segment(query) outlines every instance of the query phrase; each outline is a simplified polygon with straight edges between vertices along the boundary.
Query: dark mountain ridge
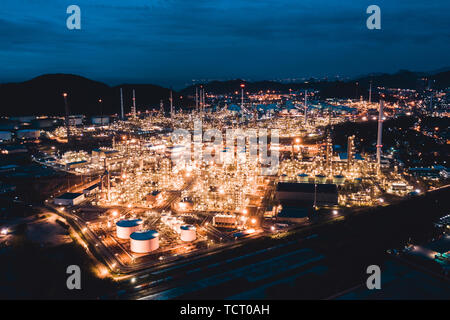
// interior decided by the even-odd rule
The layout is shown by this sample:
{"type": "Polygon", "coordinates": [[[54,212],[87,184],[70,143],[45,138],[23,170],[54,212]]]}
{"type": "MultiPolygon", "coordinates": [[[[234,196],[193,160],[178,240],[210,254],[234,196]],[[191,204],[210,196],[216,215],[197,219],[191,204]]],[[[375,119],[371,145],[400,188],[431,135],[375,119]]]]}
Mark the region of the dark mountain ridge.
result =
{"type": "MultiPolygon", "coordinates": [[[[165,110],[169,110],[169,103],[170,89],[151,84],[125,84],[113,87],[101,82],[70,74],[46,74],[24,82],[0,84],[0,116],[38,115],[65,115],[64,102],[62,94],[67,91],[70,114],[98,115],[103,114],[120,114],[120,88],[123,88],[124,113],[129,113],[132,103],[132,90],[135,89],[137,110],[141,111],[155,109],[159,109],[161,100],[163,100],[165,110]]],[[[321,98],[358,98],[362,96],[367,97],[368,93],[369,83],[372,82],[374,89],[378,86],[397,88],[424,89],[430,85],[436,89],[450,88],[450,71],[445,71],[434,74],[401,70],[393,74],[374,74],[347,81],[318,81],[313,79],[299,83],[284,83],[272,81],[260,81],[250,82],[239,79],[224,81],[213,81],[201,84],[208,93],[219,94],[229,94],[240,90],[240,85],[244,83],[246,92],[254,93],[268,90],[285,93],[307,89],[314,89],[319,90],[321,98]]],[[[194,104],[195,86],[190,86],[177,92],[173,91],[173,105],[184,109],[191,108],[194,104]]]]}
{"type": "MultiPolygon", "coordinates": [[[[135,89],[136,95],[136,105],[138,111],[155,108],[159,109],[160,101],[163,100],[166,109],[168,110],[170,90],[157,85],[147,84],[126,84],[119,86],[111,87],[101,82],[91,80],[80,76],[68,74],[50,74],[40,76],[24,82],[0,84],[0,115],[5,116],[36,115],[65,115],[63,93],[67,92],[70,114],[98,115],[103,114],[120,114],[120,86],[123,90],[124,112],[129,113],[132,103],[132,90],[135,89]]],[[[186,107],[193,104],[187,99],[180,99],[180,95],[173,91],[174,105],[186,107]]]]}

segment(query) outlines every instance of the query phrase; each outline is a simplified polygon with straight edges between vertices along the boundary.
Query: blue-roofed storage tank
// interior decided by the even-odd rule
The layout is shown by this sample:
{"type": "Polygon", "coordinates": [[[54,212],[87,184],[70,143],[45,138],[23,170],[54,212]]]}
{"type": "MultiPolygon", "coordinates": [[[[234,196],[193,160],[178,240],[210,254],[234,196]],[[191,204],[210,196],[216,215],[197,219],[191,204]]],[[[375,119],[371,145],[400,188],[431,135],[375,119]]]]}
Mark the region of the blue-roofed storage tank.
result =
{"type": "Polygon", "coordinates": [[[130,248],[132,252],[139,253],[148,253],[155,250],[159,249],[159,233],[154,230],[144,230],[142,231],[136,231],[130,235],[130,248]]]}
{"type": "Polygon", "coordinates": [[[342,175],[335,175],[333,178],[335,184],[340,185],[342,185],[344,183],[345,179],[346,178],[342,175]]]}
{"type": "Polygon", "coordinates": [[[180,227],[181,235],[181,240],[184,241],[194,241],[196,238],[196,230],[195,226],[191,225],[184,225],[180,227]]]}
{"type": "Polygon", "coordinates": [[[299,182],[305,183],[309,182],[309,175],[305,173],[301,173],[303,174],[299,174],[298,177],[299,182]]]}
{"type": "Polygon", "coordinates": [[[315,176],[316,183],[325,184],[326,182],[326,178],[328,178],[324,175],[320,174],[315,176]]]}
{"type": "Polygon", "coordinates": [[[121,220],[117,222],[116,223],[116,227],[117,237],[121,239],[129,239],[132,233],[140,230],[143,221],[140,219],[131,219],[127,220],[121,220]]]}

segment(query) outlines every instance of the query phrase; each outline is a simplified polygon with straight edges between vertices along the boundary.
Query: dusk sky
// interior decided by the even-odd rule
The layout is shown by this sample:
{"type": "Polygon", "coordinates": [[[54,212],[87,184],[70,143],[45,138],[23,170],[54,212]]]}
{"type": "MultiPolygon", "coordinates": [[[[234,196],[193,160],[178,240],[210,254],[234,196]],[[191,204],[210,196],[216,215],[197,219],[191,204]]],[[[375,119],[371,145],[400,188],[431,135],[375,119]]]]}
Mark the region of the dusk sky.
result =
{"type": "Polygon", "coordinates": [[[417,71],[429,71],[449,66],[450,38],[450,0],[433,1],[403,0],[377,1],[329,0],[147,0],[0,0],[0,82],[23,81],[45,73],[74,73],[111,84],[128,82],[153,83],[179,88],[190,83],[192,79],[225,79],[240,78],[255,80],[318,76],[354,76],[375,72],[395,72],[402,68],[417,71]],[[67,30],[66,25],[66,7],[76,3],[81,9],[81,30],[67,30]],[[366,25],[366,9],[371,3],[381,7],[381,30],[367,30],[366,25]]]}

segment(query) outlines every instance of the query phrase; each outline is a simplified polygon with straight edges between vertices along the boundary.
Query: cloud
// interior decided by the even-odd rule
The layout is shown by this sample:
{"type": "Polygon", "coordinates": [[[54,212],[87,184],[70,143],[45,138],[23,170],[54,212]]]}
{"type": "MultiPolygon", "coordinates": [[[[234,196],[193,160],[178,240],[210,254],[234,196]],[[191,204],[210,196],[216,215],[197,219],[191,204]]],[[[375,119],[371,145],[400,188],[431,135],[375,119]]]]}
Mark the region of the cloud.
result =
{"type": "MultiPolygon", "coordinates": [[[[448,1],[425,2],[416,0],[377,1],[382,11],[382,30],[370,31],[365,26],[366,15],[365,10],[373,1],[289,0],[208,0],[127,0],[76,0],[82,11],[82,31],[67,30],[65,24],[67,15],[65,10],[72,2],[64,0],[45,1],[29,0],[2,0],[0,6],[0,69],[5,78],[21,72],[24,76],[52,71],[82,73],[99,79],[136,78],[178,78],[186,80],[193,77],[238,75],[244,77],[254,76],[269,78],[291,73],[291,75],[337,73],[360,74],[362,66],[371,66],[395,68],[396,62],[404,67],[415,69],[429,69],[449,64],[440,52],[448,52],[450,35],[447,16],[450,6],[448,1]],[[435,50],[428,50],[429,59],[423,59],[423,54],[430,46],[435,50]]],[[[396,71],[392,70],[369,70],[374,71],[396,71]]]]}

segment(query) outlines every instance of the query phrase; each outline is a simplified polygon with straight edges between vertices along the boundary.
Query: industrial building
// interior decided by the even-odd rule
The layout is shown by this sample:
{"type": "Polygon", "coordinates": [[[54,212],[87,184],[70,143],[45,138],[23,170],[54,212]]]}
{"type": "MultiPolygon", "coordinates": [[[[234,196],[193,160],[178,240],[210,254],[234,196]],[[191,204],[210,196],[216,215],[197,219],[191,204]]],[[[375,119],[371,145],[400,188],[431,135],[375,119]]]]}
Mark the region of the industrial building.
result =
{"type": "Polygon", "coordinates": [[[70,115],[69,118],[69,125],[71,126],[75,126],[82,125],[83,123],[84,116],[82,115],[70,115]]]}
{"type": "Polygon", "coordinates": [[[220,214],[216,214],[213,218],[213,226],[217,227],[228,228],[235,228],[237,225],[237,221],[236,216],[232,215],[220,214]]]}
{"type": "Polygon", "coordinates": [[[23,130],[18,130],[16,133],[17,138],[20,139],[35,139],[39,138],[40,134],[40,130],[30,129],[21,129],[23,130]]]}
{"type": "Polygon", "coordinates": [[[156,203],[158,201],[163,199],[163,193],[162,193],[158,190],[153,190],[152,192],[146,195],[146,198],[147,204],[152,205],[156,203]]]}
{"type": "Polygon", "coordinates": [[[131,234],[135,232],[140,230],[143,222],[141,219],[130,219],[128,220],[121,220],[117,222],[116,223],[116,234],[118,238],[123,239],[129,239],[131,234]]]}
{"type": "Polygon", "coordinates": [[[133,232],[130,236],[130,248],[132,252],[137,253],[148,253],[155,250],[159,248],[159,233],[154,230],[145,230],[133,232]]]}
{"type": "Polygon", "coordinates": [[[31,121],[31,126],[34,128],[44,129],[45,128],[49,128],[53,127],[56,123],[57,120],[50,118],[39,118],[31,121]]]}
{"type": "Polygon", "coordinates": [[[97,125],[105,125],[110,123],[110,117],[108,116],[94,116],[90,118],[92,119],[91,120],[92,124],[97,125]]]}
{"type": "Polygon", "coordinates": [[[5,145],[1,147],[0,148],[0,153],[3,154],[12,154],[23,153],[27,153],[28,151],[28,149],[23,145],[5,145]]]}
{"type": "Polygon", "coordinates": [[[85,197],[83,193],[66,193],[54,199],[54,204],[64,206],[70,206],[77,205],[84,201],[85,197]]]}
{"type": "Polygon", "coordinates": [[[12,139],[12,133],[8,131],[0,131],[0,141],[8,141],[12,139]]]}
{"type": "Polygon", "coordinates": [[[78,161],[67,163],[65,166],[66,170],[70,170],[78,167],[82,167],[88,162],[85,160],[81,160],[83,161],[78,161]]]}
{"type": "Polygon", "coordinates": [[[89,187],[84,189],[83,192],[86,195],[90,195],[96,192],[99,188],[99,184],[97,183],[98,184],[93,184],[93,185],[89,187]]]}
{"type": "Polygon", "coordinates": [[[187,198],[183,198],[180,202],[174,203],[173,208],[174,210],[182,212],[187,212],[192,211],[194,205],[192,199],[185,197],[187,198]]]}
{"type": "Polygon", "coordinates": [[[312,208],[299,207],[293,206],[282,205],[282,209],[281,210],[278,214],[276,218],[277,221],[284,221],[297,223],[301,223],[307,221],[312,212],[312,208]]]}
{"type": "Polygon", "coordinates": [[[276,193],[276,199],[281,202],[285,202],[314,205],[320,206],[327,205],[338,205],[338,192],[336,184],[319,184],[301,183],[281,182],[277,184],[276,193]]]}

